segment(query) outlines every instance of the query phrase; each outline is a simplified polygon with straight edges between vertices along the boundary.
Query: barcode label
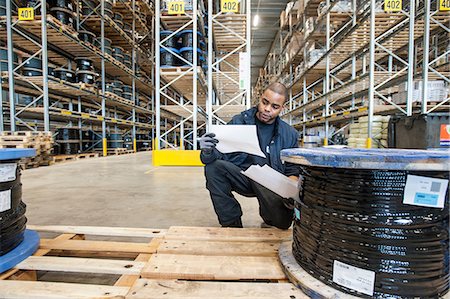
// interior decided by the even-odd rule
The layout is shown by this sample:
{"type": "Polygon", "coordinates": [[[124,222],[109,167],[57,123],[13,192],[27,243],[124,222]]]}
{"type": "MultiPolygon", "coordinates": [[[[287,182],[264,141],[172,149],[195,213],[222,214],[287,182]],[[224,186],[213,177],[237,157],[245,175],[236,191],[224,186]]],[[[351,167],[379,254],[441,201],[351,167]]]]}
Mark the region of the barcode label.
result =
{"type": "Polygon", "coordinates": [[[408,175],[405,187],[404,194],[403,203],[412,205],[436,208],[444,208],[446,198],[445,198],[448,185],[448,180],[420,176],[408,175]]]}
{"type": "Polygon", "coordinates": [[[368,270],[355,267],[335,260],[333,264],[333,282],[361,293],[371,296],[373,296],[374,287],[375,281],[375,272],[368,270]]]}
{"type": "Polygon", "coordinates": [[[8,190],[0,192],[0,212],[2,212],[7,211],[11,209],[11,190],[8,190]]]}
{"type": "Polygon", "coordinates": [[[13,181],[16,179],[16,175],[17,165],[16,163],[6,163],[4,164],[0,164],[0,183],[8,182],[13,181]]]}
{"type": "Polygon", "coordinates": [[[437,193],[439,192],[441,187],[441,183],[437,182],[431,182],[431,186],[430,190],[431,192],[435,192],[437,193]]]}

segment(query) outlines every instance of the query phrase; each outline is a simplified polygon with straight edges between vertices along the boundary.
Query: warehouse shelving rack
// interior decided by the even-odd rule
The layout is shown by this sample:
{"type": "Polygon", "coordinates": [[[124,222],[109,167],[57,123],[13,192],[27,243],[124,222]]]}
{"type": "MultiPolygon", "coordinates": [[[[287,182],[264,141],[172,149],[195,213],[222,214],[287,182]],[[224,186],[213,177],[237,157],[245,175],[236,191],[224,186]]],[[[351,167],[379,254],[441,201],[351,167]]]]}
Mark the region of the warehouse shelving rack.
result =
{"type": "MultiPolygon", "coordinates": [[[[208,118],[208,126],[215,124],[224,124],[234,115],[246,109],[250,108],[251,102],[250,72],[251,50],[251,1],[241,2],[240,13],[223,13],[219,8],[214,13],[214,4],[212,0],[208,0],[208,35],[213,37],[214,42],[208,44],[208,98],[206,107],[208,118]],[[241,78],[240,72],[247,74],[246,78],[241,78]],[[248,65],[245,65],[242,60],[248,61],[248,65]]],[[[217,2],[215,7],[220,7],[217,2]]]]}
{"type": "Polygon", "coordinates": [[[303,43],[296,54],[284,63],[281,57],[285,53],[281,52],[278,58],[280,72],[272,74],[274,79],[283,81],[291,88],[292,94],[288,110],[284,116],[290,120],[294,126],[305,134],[307,128],[323,126],[325,133],[324,145],[328,144],[328,138],[332,135],[328,128],[333,124],[345,124],[360,116],[369,116],[367,147],[371,146],[371,125],[374,114],[401,114],[409,116],[415,113],[427,113],[444,109],[448,98],[432,105],[427,105],[427,83],[432,79],[440,79],[449,83],[449,75],[448,62],[437,65],[448,56],[449,12],[439,11],[438,1],[408,1],[400,12],[383,12],[381,1],[352,1],[352,11],[348,13],[334,12],[333,8],[339,1],[327,0],[320,16],[317,11],[320,1],[311,0],[307,2],[301,21],[295,30],[303,32],[307,18],[316,16],[313,28],[305,37],[303,43]],[[323,54],[307,66],[309,52],[306,45],[312,42],[322,43],[323,54]],[[413,104],[412,93],[416,79],[422,79],[424,96],[421,105],[413,104]],[[392,97],[405,81],[408,88],[406,105],[400,105],[393,102],[392,97]],[[429,42],[431,38],[434,43],[433,58],[429,60],[429,42]],[[440,35],[446,37],[446,45],[437,46],[440,35]]]}
{"type": "MultiPolygon", "coordinates": [[[[192,1],[192,10],[186,12],[182,15],[169,16],[161,9],[163,0],[158,0],[155,5],[156,9],[156,23],[155,38],[157,47],[155,51],[156,60],[155,95],[156,113],[156,139],[158,143],[154,148],[181,149],[188,149],[197,150],[197,138],[200,132],[204,132],[212,124],[223,124],[233,116],[250,106],[250,86],[240,86],[239,77],[239,53],[250,53],[250,22],[250,0],[241,2],[239,13],[221,13],[219,1],[192,1]],[[197,57],[198,53],[197,34],[193,39],[193,63],[189,63],[180,56],[164,46],[164,42],[187,28],[195,32],[200,31],[205,38],[208,45],[208,71],[198,65],[197,57]],[[159,49],[164,49],[170,52],[184,62],[187,67],[181,67],[161,68],[160,63],[159,49]],[[175,125],[165,131],[158,127],[160,123],[161,115],[165,110],[179,116],[175,125]],[[174,33],[161,41],[160,34],[162,29],[170,30],[174,33]],[[205,12],[208,16],[208,31],[205,31],[205,12]],[[175,132],[175,139],[169,142],[166,137],[175,132]]],[[[250,74],[250,63],[248,63],[247,73],[250,74]]],[[[246,57],[250,62],[250,54],[246,57]]]]}
{"type": "MultiPolygon", "coordinates": [[[[107,153],[106,135],[108,131],[118,131],[132,135],[136,151],[136,132],[139,130],[149,135],[153,127],[152,75],[153,71],[153,46],[144,44],[153,36],[153,12],[152,4],[146,1],[130,0],[115,1],[114,11],[124,14],[127,20],[131,20],[132,26],[131,34],[127,34],[115,21],[104,14],[104,1],[96,1],[97,7],[92,7],[93,13],[87,17],[81,16],[79,4],[89,5],[88,1],[79,1],[76,7],[76,28],[86,25],[97,30],[97,34],[101,36],[101,44],[100,48],[80,40],[75,29],[62,24],[54,17],[46,14],[46,0],[41,0],[34,9],[43,12],[32,21],[20,21],[12,13],[13,1],[8,1],[7,16],[2,19],[2,23],[6,24],[7,30],[0,33],[0,39],[8,46],[9,66],[8,72],[2,74],[3,83],[2,87],[8,89],[9,93],[9,112],[9,128],[14,132],[18,126],[33,130],[42,129],[46,131],[61,127],[72,127],[75,122],[80,129],[89,129],[101,132],[103,152],[107,153]],[[102,87],[99,91],[96,87],[83,84],[75,84],[60,80],[48,75],[49,63],[61,66],[70,65],[74,57],[88,57],[93,59],[95,67],[101,71],[102,87]],[[30,58],[41,56],[42,60],[42,76],[34,77],[26,77],[17,72],[21,65],[14,70],[12,62],[13,51],[19,51],[30,58]],[[104,38],[110,35],[116,44],[130,51],[133,57],[131,69],[107,53],[104,48],[104,38]],[[131,85],[133,93],[131,101],[105,91],[105,81],[107,77],[120,79],[126,84],[131,85]],[[30,104],[16,106],[16,93],[36,96],[30,104]],[[149,25],[138,13],[143,10],[150,19],[149,25]],[[35,105],[42,99],[43,105],[35,105]]],[[[2,129],[4,129],[6,120],[2,119],[2,129]]]]}

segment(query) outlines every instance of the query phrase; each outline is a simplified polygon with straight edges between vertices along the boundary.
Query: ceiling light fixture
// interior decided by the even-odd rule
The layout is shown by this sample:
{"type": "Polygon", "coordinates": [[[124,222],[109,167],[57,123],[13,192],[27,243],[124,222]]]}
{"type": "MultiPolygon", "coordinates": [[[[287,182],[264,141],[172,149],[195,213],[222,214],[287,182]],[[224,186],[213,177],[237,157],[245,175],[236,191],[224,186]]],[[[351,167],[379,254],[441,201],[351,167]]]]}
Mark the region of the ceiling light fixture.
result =
{"type": "Polygon", "coordinates": [[[257,14],[256,14],[253,19],[253,26],[256,27],[259,25],[260,19],[259,15],[257,14]]]}

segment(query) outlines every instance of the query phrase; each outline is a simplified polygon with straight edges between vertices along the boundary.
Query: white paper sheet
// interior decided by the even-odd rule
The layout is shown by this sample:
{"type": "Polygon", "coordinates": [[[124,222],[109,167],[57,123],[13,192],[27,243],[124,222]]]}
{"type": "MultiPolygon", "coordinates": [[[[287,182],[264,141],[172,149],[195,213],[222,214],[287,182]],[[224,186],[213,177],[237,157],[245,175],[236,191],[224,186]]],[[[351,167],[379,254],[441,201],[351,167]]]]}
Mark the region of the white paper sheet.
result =
{"type": "Polygon", "coordinates": [[[251,165],[247,170],[242,172],[246,176],[270,190],[284,198],[288,198],[299,199],[299,193],[298,182],[295,181],[280,173],[267,165],[262,166],[256,165],[251,165]]]}
{"type": "Polygon", "coordinates": [[[212,125],[210,132],[215,134],[219,142],[216,147],[218,151],[222,153],[243,152],[266,158],[265,154],[261,150],[259,144],[256,128],[256,126],[252,125],[212,125]]]}

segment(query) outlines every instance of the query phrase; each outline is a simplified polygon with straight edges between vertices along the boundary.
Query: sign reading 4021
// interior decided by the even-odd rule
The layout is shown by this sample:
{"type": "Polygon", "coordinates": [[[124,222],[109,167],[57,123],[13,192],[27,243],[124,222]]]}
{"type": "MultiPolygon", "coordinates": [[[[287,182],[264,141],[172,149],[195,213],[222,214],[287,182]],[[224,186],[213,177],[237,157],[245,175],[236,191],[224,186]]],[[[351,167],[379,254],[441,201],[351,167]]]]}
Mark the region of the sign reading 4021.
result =
{"type": "Polygon", "coordinates": [[[221,11],[224,13],[231,12],[235,13],[239,12],[239,1],[237,0],[221,0],[221,11]]]}

